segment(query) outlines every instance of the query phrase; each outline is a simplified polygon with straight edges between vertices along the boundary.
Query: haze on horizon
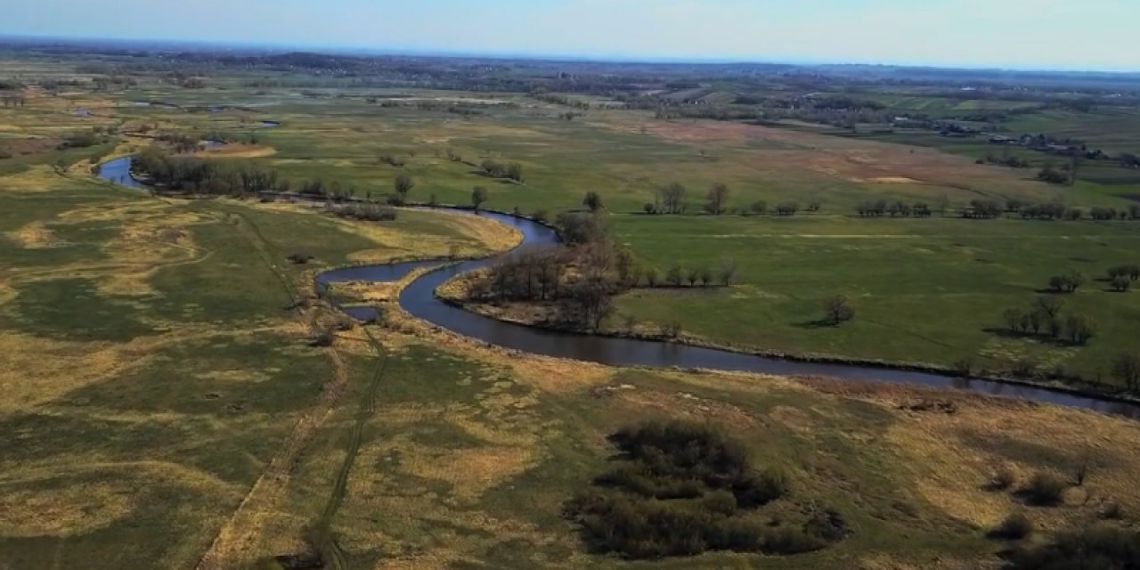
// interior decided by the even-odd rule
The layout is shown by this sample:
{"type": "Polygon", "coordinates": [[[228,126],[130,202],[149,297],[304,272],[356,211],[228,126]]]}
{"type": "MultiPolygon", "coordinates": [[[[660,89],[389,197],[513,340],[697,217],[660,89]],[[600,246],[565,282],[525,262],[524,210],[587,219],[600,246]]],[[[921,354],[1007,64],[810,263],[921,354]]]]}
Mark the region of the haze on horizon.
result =
{"type": "Polygon", "coordinates": [[[120,0],[113,6],[84,0],[40,0],[7,5],[0,29],[2,35],[185,41],[266,45],[312,49],[363,49],[384,51],[665,60],[826,62],[1082,70],[1140,71],[1140,50],[1135,47],[1135,31],[1140,24],[1140,3],[1135,0],[1087,0],[1081,3],[1059,0],[723,0],[436,0],[412,3],[383,0],[196,0],[192,2],[120,0]]]}

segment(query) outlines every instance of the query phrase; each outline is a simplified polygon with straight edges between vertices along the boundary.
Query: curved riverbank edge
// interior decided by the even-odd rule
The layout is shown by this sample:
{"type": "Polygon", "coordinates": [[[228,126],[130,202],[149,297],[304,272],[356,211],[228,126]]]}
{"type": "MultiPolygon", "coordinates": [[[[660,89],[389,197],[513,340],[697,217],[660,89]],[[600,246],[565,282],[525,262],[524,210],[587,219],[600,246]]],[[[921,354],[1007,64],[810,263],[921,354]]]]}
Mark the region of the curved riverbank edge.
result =
{"type": "Polygon", "coordinates": [[[448,286],[468,277],[477,270],[452,277],[435,290],[436,299],[449,306],[512,325],[528,327],[563,334],[654,342],[714,350],[747,356],[809,364],[825,364],[862,367],[887,371],[912,372],[943,376],[950,379],[959,378],[963,381],[981,381],[1005,384],[1011,386],[1047,390],[1056,393],[1129,405],[1140,405],[1140,398],[1122,393],[1115,393],[1091,384],[1066,383],[1061,381],[1043,381],[1007,376],[973,372],[965,374],[951,367],[921,362],[904,362],[865,358],[858,358],[819,353],[790,352],[719,343],[705,339],[688,337],[679,339],[666,336],[625,331],[610,331],[588,332],[548,322],[536,322],[507,317],[498,312],[486,310],[485,303],[474,302],[443,292],[448,286]]]}
{"type": "MultiPolygon", "coordinates": [[[[482,343],[520,352],[561,359],[598,363],[615,367],[696,370],[727,370],[786,376],[819,376],[858,381],[906,384],[944,390],[962,390],[991,396],[1008,397],[1140,419],[1140,399],[1105,391],[1101,388],[1038,382],[1018,378],[965,376],[943,367],[924,364],[855,359],[822,355],[800,355],[691,342],[681,343],[659,337],[612,334],[593,334],[516,323],[482,315],[464,306],[450,303],[436,295],[436,289],[456,277],[488,265],[498,258],[526,246],[558,243],[557,229],[546,221],[495,210],[416,204],[413,208],[473,214],[492,214],[500,224],[510,228],[510,219],[523,235],[523,242],[510,249],[468,261],[457,261],[441,258],[422,260],[415,276],[407,279],[413,268],[404,272],[403,279],[388,279],[375,281],[400,281],[396,292],[398,309],[421,322],[482,343]],[[517,327],[509,333],[545,337],[548,346],[552,335],[562,335],[567,343],[582,338],[579,344],[598,346],[608,339],[617,344],[605,350],[618,352],[599,357],[569,353],[556,343],[552,350],[520,348],[494,334],[467,333],[471,319],[482,319],[489,325],[517,327]],[[669,346],[679,351],[704,351],[704,355],[691,354],[690,362],[707,361],[712,352],[737,362],[731,366],[670,364],[667,358],[645,363],[646,351],[671,350],[669,346]],[[450,324],[438,313],[437,308],[469,315],[450,324]],[[1002,394],[1002,386],[1039,393],[1002,394]],[[738,364],[741,358],[755,359],[756,363],[743,368],[738,364]],[[638,353],[616,357],[623,347],[638,353]],[[835,368],[829,371],[811,370],[811,366],[835,368]],[[452,276],[439,279],[449,267],[452,276]],[[408,291],[418,287],[415,296],[408,291]],[[628,343],[640,343],[645,346],[637,347],[628,343]]],[[[347,315],[366,322],[379,313],[376,306],[354,307],[337,307],[347,315]]],[[[379,271],[402,270],[407,264],[353,264],[357,268],[375,268],[379,271]]],[[[276,196],[308,202],[323,202],[327,199],[300,195],[276,196]]],[[[129,168],[131,156],[111,161],[129,168]]],[[[336,269],[319,271],[311,282],[324,275],[336,269]]],[[[119,182],[101,173],[100,178],[114,182],[119,182]]],[[[136,183],[135,189],[152,190],[136,183]]]]}

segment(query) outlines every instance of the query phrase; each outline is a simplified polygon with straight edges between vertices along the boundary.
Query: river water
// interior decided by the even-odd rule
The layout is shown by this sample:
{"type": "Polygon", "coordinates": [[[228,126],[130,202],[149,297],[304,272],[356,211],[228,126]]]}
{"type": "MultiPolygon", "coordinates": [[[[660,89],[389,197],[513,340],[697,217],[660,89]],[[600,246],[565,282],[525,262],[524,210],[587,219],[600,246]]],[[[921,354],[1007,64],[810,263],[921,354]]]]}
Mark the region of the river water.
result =
{"type": "MultiPolygon", "coordinates": [[[[752,372],[782,375],[821,376],[863,381],[873,381],[966,391],[1050,403],[1140,419],[1140,405],[1103,398],[1084,396],[1062,391],[956,376],[861,365],[805,362],[650,340],[615,338],[548,330],[500,321],[448,305],[435,297],[435,290],[452,277],[490,265],[498,258],[492,258],[449,264],[439,261],[424,261],[333,269],[317,276],[316,285],[322,294],[333,283],[355,281],[389,282],[398,280],[420,268],[438,266],[415,280],[400,294],[399,303],[410,314],[448,330],[498,346],[536,354],[594,362],[617,366],[678,367],[752,372]]],[[[487,211],[478,214],[449,209],[448,215],[479,215],[516,228],[525,236],[519,249],[558,244],[556,232],[540,223],[487,211]]],[[[129,157],[103,164],[100,177],[133,188],[146,188],[129,176],[130,161],[129,157]]],[[[376,310],[369,307],[344,307],[345,312],[365,322],[376,316],[376,310]]]]}

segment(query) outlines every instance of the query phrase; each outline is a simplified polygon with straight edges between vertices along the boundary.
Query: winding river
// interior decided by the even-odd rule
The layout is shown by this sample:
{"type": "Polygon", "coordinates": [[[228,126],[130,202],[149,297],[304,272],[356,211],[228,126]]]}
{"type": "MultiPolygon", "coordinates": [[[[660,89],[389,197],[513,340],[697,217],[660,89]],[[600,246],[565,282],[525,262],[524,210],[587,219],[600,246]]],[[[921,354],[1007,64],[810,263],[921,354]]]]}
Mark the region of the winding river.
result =
{"type": "MultiPolygon", "coordinates": [[[[420,268],[438,267],[416,278],[401,294],[398,303],[410,314],[453,332],[499,346],[531,353],[622,366],[675,367],[755,372],[782,375],[809,375],[963,390],[1087,409],[1140,419],[1140,404],[1082,395],[1058,390],[955,376],[861,365],[796,361],[658,341],[607,337],[541,329],[497,320],[448,305],[436,297],[435,290],[454,276],[487,266],[498,258],[492,257],[455,264],[446,264],[440,261],[421,261],[384,265],[360,266],[331,270],[316,276],[317,288],[323,292],[330,284],[353,281],[389,282],[397,280],[420,268]]],[[[558,244],[558,236],[550,228],[532,221],[503,214],[485,212],[478,215],[518,228],[524,238],[521,247],[558,244]]],[[[134,188],[145,187],[130,177],[130,156],[104,164],[100,172],[102,178],[134,188]]],[[[367,307],[344,307],[345,312],[360,320],[369,320],[377,314],[375,309],[367,307]]],[[[477,215],[455,209],[450,215],[477,215]]]]}

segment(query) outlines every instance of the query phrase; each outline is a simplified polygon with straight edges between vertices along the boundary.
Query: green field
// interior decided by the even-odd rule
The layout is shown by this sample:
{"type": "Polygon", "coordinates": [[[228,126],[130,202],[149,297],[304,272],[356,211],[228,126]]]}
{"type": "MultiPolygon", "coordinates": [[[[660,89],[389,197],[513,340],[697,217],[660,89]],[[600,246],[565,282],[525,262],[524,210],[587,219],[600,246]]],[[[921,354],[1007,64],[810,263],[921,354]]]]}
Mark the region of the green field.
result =
{"type": "MultiPolygon", "coordinates": [[[[571,94],[595,107],[567,121],[566,106],[527,93],[371,84],[370,77],[269,69],[206,69],[204,88],[185,88],[117,53],[70,56],[0,54],[0,77],[36,83],[77,78],[79,83],[53,90],[28,87],[26,106],[0,109],[0,185],[0,424],[9,436],[0,446],[0,568],[279,568],[314,555],[328,568],[998,568],[1008,544],[986,534],[1011,513],[1026,513],[1038,530],[1028,544],[1044,543],[1055,531],[1093,526],[1114,503],[1124,512],[1116,527],[1134,526],[1139,506],[1140,436],[1135,421],[1051,406],[886,385],[697,371],[622,369],[522,354],[459,338],[404,314],[393,301],[396,285],[382,291],[383,322],[353,326],[312,292],[312,278],[325,267],[412,259],[482,256],[514,246],[517,234],[484,219],[402,209],[394,222],[337,219],[319,207],[251,199],[154,196],[99,182],[92,164],[158,144],[154,132],[245,141],[201,156],[227,165],[272,168],[295,189],[312,178],[382,201],[400,173],[415,178],[411,201],[466,204],[477,184],[489,188],[489,208],[526,213],[580,211],[585,192],[598,192],[614,240],[629,247],[641,268],[718,268],[728,259],[739,269],[732,287],[635,289],[621,296],[603,329],[651,331],[677,322],[690,340],[756,350],[958,368],[1047,379],[1058,376],[1120,389],[1110,367],[1121,354],[1140,352],[1140,292],[1114,293],[1099,279],[1110,266],[1140,262],[1140,222],[965,220],[957,215],[972,200],[1060,201],[1070,207],[1128,207],[1140,192],[1140,181],[1119,168],[1091,165],[1073,187],[1033,181],[1034,172],[974,164],[986,144],[923,133],[840,134],[835,128],[781,128],[703,119],[664,119],[604,94],[571,94]],[[778,468],[791,480],[789,493],[750,515],[770,529],[791,529],[828,508],[840,514],[849,534],[819,551],[795,555],[725,553],[640,562],[590,552],[563,511],[567,501],[613,464],[606,436],[637,421],[678,419],[721,430],[750,453],[756,470],[778,468]],[[1091,278],[1064,306],[1096,321],[1098,334],[1085,347],[1006,333],[1002,312],[1029,306],[1052,275],[1078,270],[1091,278]],[[947,213],[923,219],[858,219],[854,205],[872,199],[926,203],[947,213]],[[1070,481],[1056,507],[1034,506],[1018,490],[1043,471],[1070,481]],[[642,215],[660,187],[675,181],[688,187],[686,215],[642,215]],[[840,327],[820,326],[822,300],[837,293],[851,298],[856,318],[840,327]],[[486,158],[522,164],[522,184],[488,178],[477,166],[486,158]],[[713,183],[729,184],[728,214],[698,213],[713,183]],[[115,128],[94,146],[60,151],[59,142],[97,126],[115,128]],[[742,214],[757,201],[800,204],[795,217],[742,214]],[[987,488],[996,473],[1010,472],[1009,489],[987,488]],[[92,76],[133,80],[96,89],[92,76]],[[400,169],[380,163],[385,152],[406,162],[400,169]]],[[[1130,116],[1103,120],[1050,109],[1023,115],[1007,126],[1079,135],[1114,149],[1130,147],[1130,116]]],[[[893,108],[939,114],[1037,108],[1033,102],[935,97],[903,90],[875,97],[893,108]]],[[[735,86],[685,88],[726,105],[735,86]]]]}
{"type": "Polygon", "coordinates": [[[987,370],[1007,372],[1026,360],[1042,375],[1061,368],[1066,374],[1111,381],[1109,367],[1118,353],[1140,349],[1134,330],[1140,318],[1140,296],[1109,291],[1106,283],[1093,281],[1073,295],[1061,296],[1069,310],[1090,314],[1101,326],[1099,336],[1085,349],[1006,335],[1002,312],[1011,307],[1028,307],[1046,286],[1050,276],[1076,270],[1098,278],[1108,268],[1136,258],[1140,227],[1130,223],[983,221],[954,219],[904,220],[872,220],[825,216],[788,220],[733,217],[661,220],[633,215],[615,223],[619,236],[662,275],[674,264],[718,270],[724,258],[736,262],[740,283],[729,288],[653,291],[638,290],[621,298],[613,326],[620,327],[626,316],[660,324],[681,321],[688,333],[720,344],[903,362],[932,363],[948,367],[966,359],[987,370]],[[851,299],[857,311],[856,320],[841,327],[821,327],[822,300],[839,293],[851,299]]]}

